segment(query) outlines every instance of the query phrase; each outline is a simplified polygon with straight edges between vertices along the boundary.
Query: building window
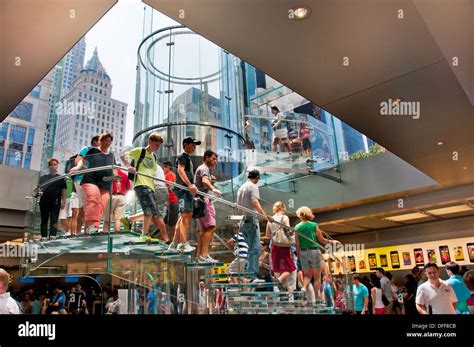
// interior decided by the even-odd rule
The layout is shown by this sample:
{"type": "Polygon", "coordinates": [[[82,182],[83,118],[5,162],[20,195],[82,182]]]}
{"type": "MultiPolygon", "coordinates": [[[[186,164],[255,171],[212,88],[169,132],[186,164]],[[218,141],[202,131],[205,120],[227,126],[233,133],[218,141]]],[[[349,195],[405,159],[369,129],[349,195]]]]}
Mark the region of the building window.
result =
{"type": "Polygon", "coordinates": [[[3,164],[4,150],[3,148],[0,148],[0,164],[3,164]]]}
{"type": "Polygon", "coordinates": [[[22,143],[22,145],[25,141],[26,135],[26,128],[21,126],[16,125],[12,125],[11,127],[10,134],[10,140],[14,142],[22,143]]]}
{"type": "Polygon", "coordinates": [[[25,102],[21,102],[13,111],[10,115],[11,117],[16,118],[27,121],[31,122],[32,114],[33,104],[25,102]]]}
{"type": "Polygon", "coordinates": [[[25,159],[24,168],[29,169],[30,169],[31,158],[31,154],[27,153],[25,155],[25,159]]]}
{"type": "MultiPolygon", "coordinates": [[[[82,97],[82,93],[83,92],[79,91],[79,97],[82,97]]],[[[84,95],[85,95],[85,94],[84,93],[84,95]]]]}
{"type": "Polygon", "coordinates": [[[13,151],[11,150],[7,150],[7,152],[5,164],[9,166],[17,167],[21,167],[23,154],[22,152],[13,151]]]}
{"type": "Polygon", "coordinates": [[[42,86],[38,85],[34,87],[30,94],[32,97],[36,97],[39,98],[40,96],[41,91],[41,87],[42,86]]]}
{"type": "Polygon", "coordinates": [[[0,140],[2,140],[6,139],[7,135],[7,134],[9,123],[5,123],[7,122],[0,124],[2,125],[0,129],[0,140]]]}
{"type": "Polygon", "coordinates": [[[23,144],[12,142],[10,142],[9,147],[9,149],[16,151],[21,151],[22,153],[23,149],[23,144]]]}
{"type": "Polygon", "coordinates": [[[89,125],[86,125],[86,131],[89,131],[89,125]]]}
{"type": "Polygon", "coordinates": [[[35,129],[30,128],[28,134],[27,144],[29,145],[33,145],[34,141],[35,129]]]}

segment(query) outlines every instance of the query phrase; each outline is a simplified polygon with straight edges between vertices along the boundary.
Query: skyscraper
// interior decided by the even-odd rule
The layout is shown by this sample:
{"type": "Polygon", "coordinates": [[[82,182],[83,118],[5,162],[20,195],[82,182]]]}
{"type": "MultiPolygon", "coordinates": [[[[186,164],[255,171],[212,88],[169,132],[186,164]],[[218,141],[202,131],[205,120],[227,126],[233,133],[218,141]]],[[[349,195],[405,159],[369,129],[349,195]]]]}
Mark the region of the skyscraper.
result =
{"type": "Polygon", "coordinates": [[[0,164],[34,170],[40,170],[44,137],[46,132],[49,104],[51,96],[53,74],[52,70],[21,102],[0,125],[0,164]]]}
{"type": "Polygon", "coordinates": [[[46,168],[48,159],[52,156],[55,143],[56,124],[57,120],[56,110],[58,101],[68,92],[71,87],[72,83],[78,75],[84,64],[86,46],[85,37],[83,37],[56,65],[52,70],[53,76],[53,80],[52,93],[49,108],[49,112],[47,125],[44,139],[44,143],[42,157],[42,168],[46,168]]]}
{"type": "Polygon", "coordinates": [[[69,90],[61,99],[56,108],[58,115],[54,156],[62,161],[77,153],[83,145],[88,145],[93,136],[108,132],[115,136],[111,150],[116,153],[123,147],[125,138],[127,104],[112,98],[112,85],[111,80],[101,62],[96,48],[91,58],[73,82],[69,90]]]}

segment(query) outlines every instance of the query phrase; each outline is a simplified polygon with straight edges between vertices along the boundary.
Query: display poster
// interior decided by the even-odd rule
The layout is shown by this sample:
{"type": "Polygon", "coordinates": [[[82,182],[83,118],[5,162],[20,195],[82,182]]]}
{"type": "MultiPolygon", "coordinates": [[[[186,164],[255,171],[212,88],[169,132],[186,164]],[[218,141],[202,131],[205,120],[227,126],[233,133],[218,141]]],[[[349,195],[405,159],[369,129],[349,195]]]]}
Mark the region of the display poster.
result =
{"type": "MultiPolygon", "coordinates": [[[[460,265],[474,265],[474,238],[460,238],[456,239],[434,241],[411,244],[396,245],[392,246],[366,249],[354,251],[350,250],[342,253],[336,253],[341,261],[345,263],[346,268],[353,272],[369,272],[381,267],[387,271],[412,269],[415,265],[422,267],[429,262],[434,263],[441,267],[452,260],[460,265]]],[[[335,272],[340,273],[343,271],[340,263],[336,261],[335,268],[335,272]]]]}

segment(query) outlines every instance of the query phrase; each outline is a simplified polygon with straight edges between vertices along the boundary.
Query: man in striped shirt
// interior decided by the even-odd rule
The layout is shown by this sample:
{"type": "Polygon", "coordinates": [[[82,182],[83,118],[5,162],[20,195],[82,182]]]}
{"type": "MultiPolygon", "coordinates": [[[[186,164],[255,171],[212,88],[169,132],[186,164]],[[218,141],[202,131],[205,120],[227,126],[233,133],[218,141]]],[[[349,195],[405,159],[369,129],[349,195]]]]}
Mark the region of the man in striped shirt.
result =
{"type": "MultiPolygon", "coordinates": [[[[227,245],[230,249],[234,248],[234,253],[236,257],[228,266],[227,271],[229,275],[235,274],[242,273],[247,269],[248,263],[248,256],[249,246],[245,237],[239,230],[234,236],[227,241],[227,245]]],[[[231,279],[233,283],[237,283],[237,278],[233,277],[231,279]]]]}

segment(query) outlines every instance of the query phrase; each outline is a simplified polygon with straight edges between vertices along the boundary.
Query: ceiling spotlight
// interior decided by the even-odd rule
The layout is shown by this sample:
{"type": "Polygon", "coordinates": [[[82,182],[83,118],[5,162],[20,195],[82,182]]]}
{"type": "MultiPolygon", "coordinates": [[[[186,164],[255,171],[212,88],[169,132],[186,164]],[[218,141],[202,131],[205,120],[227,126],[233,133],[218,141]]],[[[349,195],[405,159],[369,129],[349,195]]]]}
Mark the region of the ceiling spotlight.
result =
{"type": "Polygon", "coordinates": [[[399,98],[394,98],[396,99],[392,99],[392,103],[395,104],[399,104],[401,101],[401,99],[399,98]]]}
{"type": "Polygon", "coordinates": [[[303,20],[308,18],[311,14],[311,10],[309,7],[305,6],[300,6],[298,7],[297,7],[290,9],[289,13],[289,17],[290,19],[299,20],[303,20]]]}
{"type": "Polygon", "coordinates": [[[445,143],[442,141],[438,141],[437,144],[439,146],[443,145],[445,143]]]}

